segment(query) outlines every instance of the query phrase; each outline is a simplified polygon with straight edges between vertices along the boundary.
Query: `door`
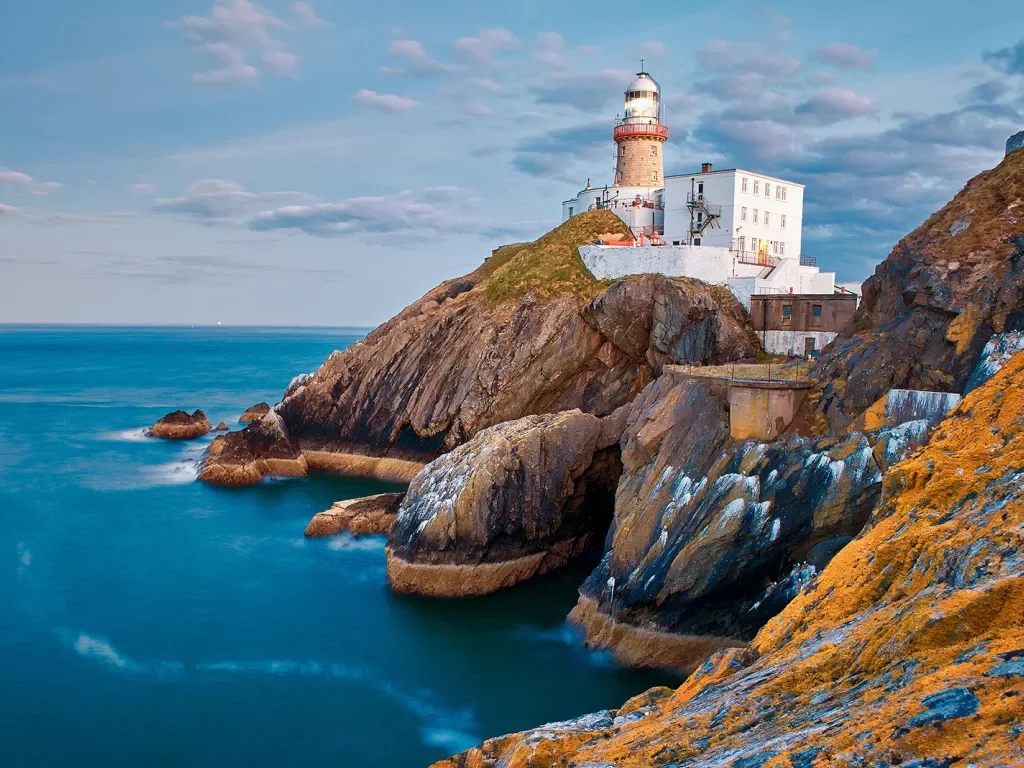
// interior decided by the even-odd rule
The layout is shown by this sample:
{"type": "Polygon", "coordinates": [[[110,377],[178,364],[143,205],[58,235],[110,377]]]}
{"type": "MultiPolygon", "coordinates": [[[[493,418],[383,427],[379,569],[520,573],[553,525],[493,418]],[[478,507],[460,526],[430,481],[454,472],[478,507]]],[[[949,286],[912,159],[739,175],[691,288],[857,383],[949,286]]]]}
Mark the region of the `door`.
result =
{"type": "Polygon", "coordinates": [[[804,357],[812,357],[815,350],[815,339],[812,337],[805,337],[805,344],[804,357]]]}

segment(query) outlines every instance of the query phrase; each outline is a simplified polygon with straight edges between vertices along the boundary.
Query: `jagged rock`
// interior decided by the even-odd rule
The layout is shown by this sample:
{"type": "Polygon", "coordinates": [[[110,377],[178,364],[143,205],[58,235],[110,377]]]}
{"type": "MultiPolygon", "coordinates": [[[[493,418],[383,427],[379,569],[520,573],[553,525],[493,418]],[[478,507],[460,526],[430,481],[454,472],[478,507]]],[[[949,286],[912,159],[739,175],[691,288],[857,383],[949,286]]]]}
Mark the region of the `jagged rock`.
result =
{"type": "Polygon", "coordinates": [[[269,404],[262,402],[248,408],[239,419],[239,423],[244,424],[249,424],[262,418],[271,410],[269,404]]]}
{"type": "Polygon", "coordinates": [[[331,508],[314,516],[305,530],[305,537],[323,537],[349,531],[355,535],[388,534],[393,524],[404,494],[400,493],[385,493],[336,502],[331,508]]]}
{"type": "Polygon", "coordinates": [[[247,426],[248,439],[244,444],[246,451],[240,451],[232,439],[238,432],[218,436],[212,443],[200,470],[199,479],[214,485],[231,487],[251,485],[260,481],[263,476],[306,476],[308,468],[305,459],[289,440],[279,416],[272,409],[262,419],[247,426]],[[225,454],[231,447],[231,454],[225,454]]]}
{"type": "Polygon", "coordinates": [[[225,422],[221,421],[217,425],[212,431],[221,432],[225,432],[229,430],[229,429],[225,422]]]}
{"type": "MultiPolygon", "coordinates": [[[[603,233],[629,230],[609,211],[595,211],[574,217],[534,243],[503,247],[472,274],[442,284],[347,350],[333,353],[315,373],[294,379],[277,410],[289,440],[306,458],[311,467],[363,473],[380,471],[379,459],[396,463],[388,472],[407,481],[423,464],[462,444],[487,427],[529,415],[577,409],[603,417],[633,399],[659,372],[663,362],[717,363],[754,356],[759,346],[740,305],[727,291],[690,280],[648,276],[631,277],[613,284],[596,280],[585,270],[576,248],[603,233]]],[[[218,460],[230,461],[256,453],[247,430],[230,434],[218,460]]]]}
{"type": "Polygon", "coordinates": [[[758,633],[749,648],[720,651],[669,696],[659,692],[647,702],[491,740],[477,748],[437,764],[435,768],[505,768],[611,766],[618,768],[780,766],[1012,765],[1024,762],[1024,697],[1020,696],[1020,660],[1024,655],[1024,585],[1019,554],[1024,550],[1024,420],[1024,355],[1017,355],[993,379],[965,397],[923,450],[886,472],[883,502],[867,526],[793,601],[758,633]]]}
{"type": "Polygon", "coordinates": [[[580,601],[571,618],[585,625],[591,645],[613,648],[620,660],[635,665],[668,666],[691,669],[718,647],[745,643],[784,602],[776,598],[766,601],[765,590],[784,579],[819,543],[860,532],[879,495],[881,477],[866,436],[810,439],[791,434],[776,442],[736,441],[730,437],[726,402],[707,379],[676,374],[659,378],[632,403],[622,440],[623,475],[616,494],[615,516],[602,561],[580,589],[580,601]]]}
{"type": "Polygon", "coordinates": [[[191,414],[180,409],[167,414],[156,422],[147,432],[150,436],[170,440],[180,440],[193,439],[207,434],[212,427],[203,411],[197,410],[191,414]]]}
{"type": "Polygon", "coordinates": [[[983,384],[991,378],[1018,352],[1024,350],[1024,332],[1020,331],[995,334],[985,346],[968,380],[965,390],[965,395],[983,384]]]}
{"type": "Polygon", "coordinates": [[[974,177],[948,205],[927,220],[918,230],[902,239],[863,287],[863,297],[854,321],[823,353],[815,375],[825,388],[817,406],[834,429],[861,428],[864,413],[892,388],[963,393],[972,369],[993,334],[1024,329],[1024,222],[1019,207],[1007,202],[1024,198],[1024,152],[1008,156],[998,167],[974,177]],[[967,230],[955,226],[966,217],[972,222],[967,230]]]}
{"type": "Polygon", "coordinates": [[[401,505],[387,549],[387,574],[394,591],[453,597],[488,593],[550,571],[600,546],[611,516],[612,496],[618,476],[617,436],[602,429],[602,419],[576,410],[554,414],[530,416],[484,430],[467,443],[431,463],[413,481],[401,505]]]}

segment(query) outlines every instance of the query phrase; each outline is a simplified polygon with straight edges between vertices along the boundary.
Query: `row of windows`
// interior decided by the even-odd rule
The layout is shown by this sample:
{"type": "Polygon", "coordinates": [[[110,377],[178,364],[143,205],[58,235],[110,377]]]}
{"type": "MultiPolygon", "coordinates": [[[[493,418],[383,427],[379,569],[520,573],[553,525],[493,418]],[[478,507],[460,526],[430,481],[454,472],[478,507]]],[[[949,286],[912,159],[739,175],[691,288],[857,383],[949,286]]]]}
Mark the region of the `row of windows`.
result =
{"type": "MultiPolygon", "coordinates": [[[[772,217],[772,213],[768,211],[763,211],[763,224],[766,226],[771,226],[772,217]]],[[[748,219],[748,211],[747,207],[741,207],[741,221],[745,223],[748,219]]],[[[780,214],[780,226],[783,230],[787,227],[787,214],[780,214]]],[[[753,214],[752,223],[759,224],[759,209],[753,209],[753,214]]]]}
{"type": "MultiPolygon", "coordinates": [[[[753,237],[750,240],[750,251],[758,253],[762,252],[766,253],[770,250],[773,255],[785,257],[785,243],[781,241],[770,241],[753,237]]],[[[747,250],[746,248],[747,240],[745,236],[740,236],[737,240],[737,249],[742,252],[747,250]]]]}
{"type": "MultiPolygon", "coordinates": [[[[821,321],[823,308],[822,305],[813,305],[812,310],[813,320],[814,324],[819,324],[821,321]]],[[[792,320],[792,305],[783,305],[782,312],[782,316],[783,322],[788,322],[792,320]]]]}
{"type": "MultiPolygon", "coordinates": [[[[775,184],[775,199],[781,201],[787,201],[787,187],[780,184],[775,184]]],[[[763,187],[763,197],[771,199],[772,186],[770,182],[764,182],[763,187]]],[[[753,179],[753,193],[756,197],[761,194],[761,186],[762,182],[757,179],[753,179]]],[[[750,186],[750,180],[746,177],[742,177],[742,193],[748,193],[750,186]]]]}
{"type": "Polygon", "coordinates": [[[657,93],[652,91],[631,91],[625,93],[626,99],[645,98],[657,99],[658,97],[657,93]]]}

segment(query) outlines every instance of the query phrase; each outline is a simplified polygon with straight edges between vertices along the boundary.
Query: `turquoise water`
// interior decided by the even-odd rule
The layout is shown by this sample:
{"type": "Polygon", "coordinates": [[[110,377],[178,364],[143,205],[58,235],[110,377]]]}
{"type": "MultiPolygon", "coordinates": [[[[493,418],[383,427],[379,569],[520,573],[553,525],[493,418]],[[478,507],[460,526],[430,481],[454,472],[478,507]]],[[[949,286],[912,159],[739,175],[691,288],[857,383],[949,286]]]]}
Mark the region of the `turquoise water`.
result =
{"type": "Polygon", "coordinates": [[[220,490],[195,483],[195,463],[210,440],[175,445],[141,436],[142,429],[172,408],[204,408],[213,423],[223,420],[234,428],[243,409],[261,400],[277,401],[293,374],[314,370],[332,350],[347,347],[363,334],[354,329],[88,328],[0,326],[0,764],[15,766],[422,766],[491,736],[616,705],[665,677],[618,669],[603,655],[585,651],[563,624],[582,574],[567,574],[491,597],[455,602],[394,597],[386,588],[382,537],[304,541],[302,532],[310,517],[335,501],[389,489],[384,484],[327,477],[270,482],[252,489],[220,490]]]}

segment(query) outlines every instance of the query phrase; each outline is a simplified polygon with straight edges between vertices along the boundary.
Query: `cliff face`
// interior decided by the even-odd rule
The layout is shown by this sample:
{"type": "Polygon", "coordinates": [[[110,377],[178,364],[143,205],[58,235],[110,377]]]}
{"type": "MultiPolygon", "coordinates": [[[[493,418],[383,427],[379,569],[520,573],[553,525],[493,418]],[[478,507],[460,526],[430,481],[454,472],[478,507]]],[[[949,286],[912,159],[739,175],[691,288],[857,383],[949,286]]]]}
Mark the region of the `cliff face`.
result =
{"type": "Polygon", "coordinates": [[[817,374],[825,389],[818,406],[835,430],[858,425],[858,418],[891,388],[962,392],[977,358],[994,333],[1024,329],[1024,153],[1014,153],[994,169],[973,178],[951,202],[898,244],[864,285],[863,296],[852,330],[841,335],[822,355],[817,374]]]}
{"type": "Polygon", "coordinates": [[[725,399],[714,392],[710,379],[665,373],[631,404],[621,441],[623,474],[616,493],[615,515],[603,560],[580,589],[581,599],[572,617],[586,626],[591,645],[613,647],[623,662],[692,669],[715,647],[744,643],[791,598],[794,592],[863,526],[877,500],[881,476],[868,440],[862,434],[813,440],[793,435],[772,443],[731,439],[725,399]]]}
{"type": "MultiPolygon", "coordinates": [[[[727,291],[692,281],[649,276],[629,278],[610,286],[593,279],[581,264],[576,247],[608,232],[629,233],[620,220],[608,211],[596,211],[575,217],[534,243],[503,248],[474,273],[442,284],[351,348],[332,354],[317,372],[296,381],[276,409],[285,438],[310,466],[409,479],[427,462],[461,444],[486,427],[528,415],[577,409],[602,416],[629,401],[660,372],[663,362],[718,362],[754,356],[758,345],[739,304],[727,291]]],[[[210,458],[201,478],[216,483],[221,478],[257,478],[262,474],[259,430],[251,427],[227,437],[218,455],[210,458]]]]}
{"type": "Polygon", "coordinates": [[[792,768],[828,765],[1014,765],[1024,761],[1024,697],[1019,696],[1024,669],[1024,591],[1020,555],[1024,548],[1024,355],[1016,355],[1000,373],[966,397],[923,450],[886,472],[882,503],[867,526],[784,611],[761,630],[748,648],[718,652],[677,690],[655,689],[620,708],[491,740],[480,747],[436,765],[446,768],[614,766],[618,768],[712,766],[792,768]]]}

